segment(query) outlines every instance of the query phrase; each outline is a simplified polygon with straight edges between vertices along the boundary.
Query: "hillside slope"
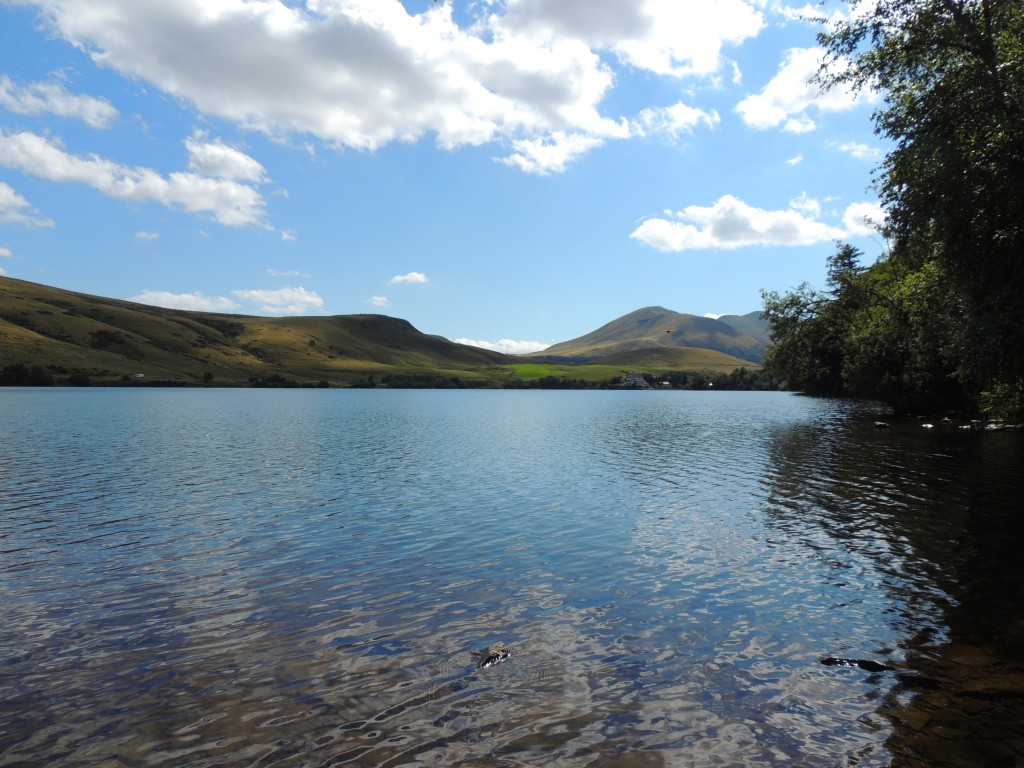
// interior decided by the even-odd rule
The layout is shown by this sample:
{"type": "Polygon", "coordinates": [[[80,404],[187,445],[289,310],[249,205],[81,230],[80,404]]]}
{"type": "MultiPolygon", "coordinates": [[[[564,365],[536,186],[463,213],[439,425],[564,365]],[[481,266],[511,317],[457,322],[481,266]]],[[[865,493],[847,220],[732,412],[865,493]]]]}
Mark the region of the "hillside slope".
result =
{"type": "Polygon", "coordinates": [[[302,381],[348,382],[369,374],[423,372],[446,376],[470,376],[487,367],[507,365],[511,357],[421,333],[405,320],[379,315],[354,315],[275,318],[173,310],[83,294],[0,276],[0,368],[13,364],[38,365],[55,374],[83,373],[101,379],[112,380],[141,373],[148,379],[194,381],[210,376],[217,382],[231,383],[276,375],[302,381]]]}
{"type": "Polygon", "coordinates": [[[729,372],[738,368],[757,369],[760,365],[714,350],[690,347],[650,347],[615,354],[592,361],[593,365],[607,365],[618,366],[624,369],[657,369],[665,371],[696,371],[729,372]]]}
{"type": "Polygon", "coordinates": [[[581,337],[554,345],[534,355],[542,358],[586,362],[636,350],[663,347],[691,347],[713,350],[736,357],[745,362],[759,364],[763,361],[766,344],[760,339],[725,322],[689,314],[674,312],[661,307],[647,307],[625,315],[581,337]]]}
{"type": "Polygon", "coordinates": [[[726,323],[741,332],[750,335],[762,343],[766,349],[772,342],[768,334],[768,322],[760,310],[741,315],[723,315],[717,318],[720,322],[726,323]]]}

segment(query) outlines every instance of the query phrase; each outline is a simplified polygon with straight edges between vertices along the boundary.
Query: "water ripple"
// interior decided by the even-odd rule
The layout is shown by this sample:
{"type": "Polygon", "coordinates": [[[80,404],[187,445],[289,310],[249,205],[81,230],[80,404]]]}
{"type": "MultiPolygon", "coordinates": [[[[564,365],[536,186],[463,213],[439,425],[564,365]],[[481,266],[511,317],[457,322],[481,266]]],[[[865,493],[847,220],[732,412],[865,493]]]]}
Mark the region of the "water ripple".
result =
{"type": "Polygon", "coordinates": [[[1011,667],[1016,638],[988,596],[1018,584],[1006,544],[987,533],[992,521],[1013,532],[1021,449],[1014,436],[873,429],[871,408],[771,393],[320,392],[137,390],[0,391],[0,426],[14,438],[0,446],[0,764],[247,765],[886,765],[909,749],[927,754],[927,727],[909,733],[904,724],[961,701],[953,683],[907,698],[927,680],[960,680],[948,665],[970,659],[976,673],[1011,667]],[[902,671],[880,675],[819,665],[820,655],[885,659],[902,671]],[[510,660],[479,670],[471,653],[501,639],[514,649],[510,660]],[[1004,648],[962,636],[978,622],[1009,644],[1004,648]]]}

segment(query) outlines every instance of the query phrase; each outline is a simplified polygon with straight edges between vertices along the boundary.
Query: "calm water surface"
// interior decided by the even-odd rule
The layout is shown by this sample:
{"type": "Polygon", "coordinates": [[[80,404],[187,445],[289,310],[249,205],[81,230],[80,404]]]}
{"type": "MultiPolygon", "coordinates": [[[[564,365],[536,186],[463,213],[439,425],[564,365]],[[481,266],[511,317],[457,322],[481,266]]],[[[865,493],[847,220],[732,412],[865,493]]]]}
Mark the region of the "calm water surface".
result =
{"type": "Polygon", "coordinates": [[[1024,578],[1021,563],[1024,435],[902,425],[876,431],[869,407],[779,393],[0,389],[0,765],[137,766],[841,766],[1024,765],[1024,578]],[[500,639],[513,647],[512,659],[478,670],[472,652],[500,639]],[[823,655],[876,660],[895,668],[884,672],[821,665],[823,655]]]}

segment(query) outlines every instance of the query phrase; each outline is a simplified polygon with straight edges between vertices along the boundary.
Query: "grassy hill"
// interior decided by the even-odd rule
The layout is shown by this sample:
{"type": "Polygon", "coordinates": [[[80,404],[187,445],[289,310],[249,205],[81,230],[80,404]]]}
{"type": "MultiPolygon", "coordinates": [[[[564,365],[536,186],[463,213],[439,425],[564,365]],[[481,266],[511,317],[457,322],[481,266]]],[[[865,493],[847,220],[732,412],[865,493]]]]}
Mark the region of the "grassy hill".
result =
{"type": "MultiPolygon", "coordinates": [[[[697,337],[705,319],[658,310],[643,323],[635,317],[633,325],[646,325],[646,335],[625,343],[613,333],[590,343],[567,342],[555,347],[578,351],[577,355],[533,357],[509,356],[422,333],[405,320],[379,315],[266,317],[174,310],[84,294],[0,276],[0,371],[10,366],[37,367],[60,383],[87,376],[92,383],[153,383],[239,385],[268,381],[349,386],[367,382],[435,386],[456,380],[470,386],[501,386],[516,380],[524,383],[555,376],[598,384],[621,374],[626,369],[660,374],[671,371],[719,373],[752,366],[749,359],[705,348],[667,344],[674,339],[697,337]],[[672,320],[684,330],[662,330],[672,320]]],[[[708,338],[723,331],[712,325],[704,334],[708,338]]],[[[739,331],[730,329],[735,338],[744,338],[739,331]]],[[[621,327],[630,316],[615,322],[621,327]]]]}
{"type": "MultiPolygon", "coordinates": [[[[623,316],[579,338],[554,345],[534,355],[547,359],[574,362],[592,362],[614,355],[655,348],[697,348],[716,351],[737,358],[745,365],[761,364],[767,344],[759,338],[726,322],[668,310],[661,307],[647,307],[623,316]]],[[[750,316],[734,316],[744,319],[750,316]]]]}
{"type": "Polygon", "coordinates": [[[370,375],[411,374],[484,380],[510,375],[508,356],[421,333],[405,320],[378,315],[358,315],[273,318],[175,310],[82,294],[2,276],[0,280],[0,367],[18,363],[41,367],[57,375],[84,374],[96,380],[115,380],[141,373],[149,380],[199,382],[211,374],[214,383],[239,384],[276,375],[301,382],[354,383],[370,375]]]}

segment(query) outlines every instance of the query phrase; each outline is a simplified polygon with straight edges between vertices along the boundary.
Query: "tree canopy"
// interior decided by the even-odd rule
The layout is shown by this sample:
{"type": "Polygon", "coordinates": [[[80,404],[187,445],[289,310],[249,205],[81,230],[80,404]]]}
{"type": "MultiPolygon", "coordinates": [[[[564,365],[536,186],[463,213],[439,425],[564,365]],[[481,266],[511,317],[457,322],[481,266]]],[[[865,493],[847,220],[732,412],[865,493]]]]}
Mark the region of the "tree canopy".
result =
{"type": "Polygon", "coordinates": [[[891,141],[892,148],[878,170],[876,186],[886,209],[892,248],[871,270],[837,269],[840,259],[849,264],[848,246],[840,246],[830,262],[830,293],[816,295],[805,285],[784,296],[765,294],[765,306],[779,348],[769,363],[795,383],[802,382],[814,358],[819,372],[812,377],[832,392],[880,396],[898,405],[962,399],[1007,415],[1024,413],[1024,120],[1024,4],[1017,0],[852,0],[850,17],[818,36],[828,55],[817,78],[824,87],[844,85],[880,93],[884,101],[874,115],[876,133],[891,141]]]}

